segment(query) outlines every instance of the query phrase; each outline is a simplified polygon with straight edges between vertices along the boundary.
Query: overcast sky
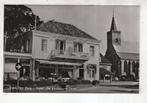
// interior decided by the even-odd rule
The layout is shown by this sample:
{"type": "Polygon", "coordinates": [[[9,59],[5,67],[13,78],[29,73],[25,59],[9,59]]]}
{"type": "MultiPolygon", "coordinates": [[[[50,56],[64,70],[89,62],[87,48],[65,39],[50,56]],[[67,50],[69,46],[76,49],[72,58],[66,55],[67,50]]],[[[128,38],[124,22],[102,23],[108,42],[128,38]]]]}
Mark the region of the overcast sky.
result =
{"type": "Polygon", "coordinates": [[[111,21],[112,21],[113,9],[114,7],[115,22],[116,20],[117,29],[121,31],[121,38],[123,46],[123,52],[133,52],[138,53],[139,51],[139,20],[140,10],[139,6],[56,6],[32,5],[27,6],[30,7],[34,13],[40,17],[42,21],[54,20],[59,22],[68,23],[73,25],[86,32],[94,37],[99,40],[101,40],[101,53],[104,55],[107,47],[107,31],[111,30],[110,29],[111,21]]]}

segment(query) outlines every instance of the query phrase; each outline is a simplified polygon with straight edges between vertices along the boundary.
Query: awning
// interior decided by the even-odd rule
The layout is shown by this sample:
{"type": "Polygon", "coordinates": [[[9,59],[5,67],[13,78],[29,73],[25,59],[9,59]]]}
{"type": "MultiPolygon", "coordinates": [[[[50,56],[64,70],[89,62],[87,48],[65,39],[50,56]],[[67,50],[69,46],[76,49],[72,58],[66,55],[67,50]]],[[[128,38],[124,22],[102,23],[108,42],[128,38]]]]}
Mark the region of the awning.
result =
{"type": "Polygon", "coordinates": [[[11,72],[17,72],[17,70],[15,68],[16,63],[5,63],[4,66],[4,72],[10,73],[11,72]]]}
{"type": "Polygon", "coordinates": [[[63,62],[59,62],[53,61],[41,60],[36,60],[42,64],[50,64],[63,65],[69,65],[80,66],[83,65],[79,63],[75,63],[63,62]]]}

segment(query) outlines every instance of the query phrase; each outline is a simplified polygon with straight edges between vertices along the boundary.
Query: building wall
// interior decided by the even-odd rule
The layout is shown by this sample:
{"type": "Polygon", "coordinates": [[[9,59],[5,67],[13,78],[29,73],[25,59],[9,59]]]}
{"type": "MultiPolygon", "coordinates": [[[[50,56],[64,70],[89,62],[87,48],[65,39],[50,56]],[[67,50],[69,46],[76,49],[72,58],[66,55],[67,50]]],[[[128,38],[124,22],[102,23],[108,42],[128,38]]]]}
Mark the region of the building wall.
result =
{"type": "MultiPolygon", "coordinates": [[[[100,48],[99,43],[92,40],[80,38],[76,37],[66,36],[59,35],[52,33],[34,32],[33,30],[32,35],[30,31],[29,35],[28,33],[30,42],[29,49],[29,53],[24,53],[26,54],[29,54],[29,58],[26,59],[30,60],[29,64],[30,72],[30,76],[34,81],[37,73],[35,73],[37,69],[36,68],[35,60],[40,59],[46,60],[50,60],[50,58],[52,50],[55,50],[55,40],[58,39],[62,40],[66,40],[66,46],[65,50],[68,50],[70,46],[71,47],[73,48],[74,47],[73,43],[75,42],[79,42],[83,44],[83,53],[89,53],[90,51],[90,46],[94,46],[95,50],[95,55],[93,56],[89,56],[89,57],[88,61],[83,62],[85,61],[79,62],[79,63],[83,64],[84,74],[84,79],[91,80],[95,80],[93,79],[99,80],[99,54],[100,48]],[[88,64],[92,64],[96,65],[96,74],[94,78],[90,78],[87,69],[87,65],[90,65],[88,64]],[[46,39],[47,41],[47,51],[42,51],[41,48],[41,41],[42,39],[46,39]]],[[[17,62],[16,60],[14,63],[10,62],[11,63],[7,63],[5,62],[4,68],[4,72],[18,72],[15,69],[15,65],[17,62]]],[[[79,69],[82,69],[78,67],[74,67],[78,69],[73,69],[73,71],[75,74],[75,78],[78,78],[79,76],[79,69]]],[[[23,53],[19,53],[19,59],[22,59],[26,57],[23,53]],[[23,58],[21,55],[21,54],[23,54],[23,58]]],[[[6,59],[8,55],[6,53],[5,58],[6,59]]],[[[12,53],[11,53],[14,57],[15,59],[14,53],[12,53]]],[[[79,60],[75,60],[75,62],[81,61],[79,60]]],[[[18,53],[15,53],[16,55],[18,53]]],[[[68,62],[68,61],[69,60],[65,61],[68,62]]],[[[13,57],[11,58],[13,59],[13,57]]]]}
{"type": "MultiPolygon", "coordinates": [[[[86,49],[89,49],[90,46],[94,46],[95,50],[95,55],[94,56],[90,56],[89,60],[86,62],[85,61],[85,65],[92,64],[96,64],[96,73],[95,78],[90,78],[87,72],[88,72],[87,70],[85,76],[86,74],[86,79],[92,80],[97,79],[95,80],[99,80],[99,65],[100,51],[100,45],[96,45],[91,43],[89,44],[88,44],[86,49]]],[[[91,50],[86,50],[89,51],[91,50]]],[[[86,67],[85,69],[87,69],[86,67]]]]}
{"type": "Polygon", "coordinates": [[[49,59],[49,57],[52,49],[53,51],[55,47],[55,44],[53,43],[55,43],[53,38],[50,37],[52,36],[42,35],[44,36],[39,35],[41,34],[33,33],[33,50],[32,54],[33,58],[40,59],[49,59]],[[43,39],[47,40],[47,51],[41,51],[41,40],[43,39]]]}
{"type": "Polygon", "coordinates": [[[79,38],[66,37],[62,36],[62,38],[59,36],[52,36],[55,34],[45,34],[33,33],[33,52],[32,54],[34,58],[43,59],[49,59],[49,56],[52,50],[55,50],[55,40],[57,39],[66,40],[66,46],[65,50],[68,50],[70,46],[71,47],[73,48],[73,42],[81,42],[83,45],[83,52],[85,53],[89,53],[90,50],[89,49],[90,46],[94,46],[95,50],[95,57],[93,57],[89,60],[92,62],[94,62],[94,61],[99,59],[96,57],[99,57],[99,44],[97,44],[93,42],[87,42],[87,41],[83,39],[83,40],[79,38]],[[47,41],[47,51],[45,52],[41,51],[41,41],[42,39],[46,39],[47,41]]]}
{"type": "MultiPolygon", "coordinates": [[[[84,64],[84,79],[94,80],[93,79],[99,80],[99,61],[100,47],[99,43],[85,39],[76,37],[72,37],[59,35],[51,33],[44,33],[38,32],[34,32],[33,35],[33,54],[32,52],[33,58],[40,59],[44,59],[49,60],[51,55],[51,51],[54,50],[55,50],[55,40],[58,39],[62,40],[66,40],[66,46],[65,50],[68,50],[70,46],[71,47],[73,48],[74,47],[73,43],[76,42],[81,42],[83,45],[83,53],[89,53],[90,51],[90,46],[94,46],[95,50],[95,54],[94,56],[90,56],[88,62],[87,60],[84,64]],[[97,70],[95,78],[90,78],[87,71],[87,65],[90,64],[96,64],[97,70]],[[47,41],[47,51],[45,52],[41,51],[41,41],[42,39],[46,39],[47,41]]],[[[78,68],[77,71],[75,71],[76,74],[80,74],[78,72],[78,68]]],[[[78,75],[77,76],[78,78],[78,75]]]]}

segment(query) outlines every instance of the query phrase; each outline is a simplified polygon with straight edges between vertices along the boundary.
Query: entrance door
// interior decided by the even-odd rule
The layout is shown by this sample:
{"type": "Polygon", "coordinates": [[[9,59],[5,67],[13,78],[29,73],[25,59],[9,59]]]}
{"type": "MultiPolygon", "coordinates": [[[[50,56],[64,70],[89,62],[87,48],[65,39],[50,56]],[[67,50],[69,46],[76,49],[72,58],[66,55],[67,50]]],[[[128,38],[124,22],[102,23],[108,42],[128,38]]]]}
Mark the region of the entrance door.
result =
{"type": "Polygon", "coordinates": [[[79,78],[82,79],[84,78],[84,69],[79,69],[79,78]]]}

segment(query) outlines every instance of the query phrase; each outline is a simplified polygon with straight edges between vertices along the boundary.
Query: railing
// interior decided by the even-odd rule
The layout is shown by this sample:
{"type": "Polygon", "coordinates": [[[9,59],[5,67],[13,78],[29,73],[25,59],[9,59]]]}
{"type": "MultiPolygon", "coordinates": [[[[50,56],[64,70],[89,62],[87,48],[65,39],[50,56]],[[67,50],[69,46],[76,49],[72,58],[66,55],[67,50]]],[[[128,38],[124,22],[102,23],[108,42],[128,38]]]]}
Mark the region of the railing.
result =
{"type": "Polygon", "coordinates": [[[79,59],[88,60],[89,58],[89,53],[77,52],[69,51],[57,50],[53,50],[51,51],[51,55],[54,59],[54,57],[63,58],[79,59]]]}
{"type": "Polygon", "coordinates": [[[16,53],[31,53],[31,50],[27,50],[15,49],[11,49],[8,51],[9,50],[6,51],[5,49],[5,52],[9,52],[16,53]]]}

